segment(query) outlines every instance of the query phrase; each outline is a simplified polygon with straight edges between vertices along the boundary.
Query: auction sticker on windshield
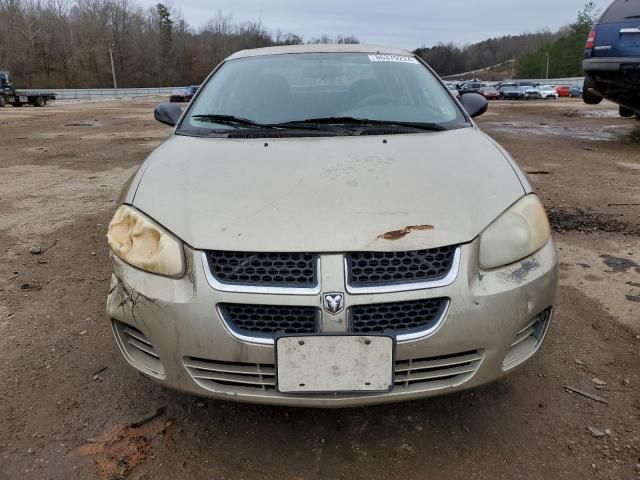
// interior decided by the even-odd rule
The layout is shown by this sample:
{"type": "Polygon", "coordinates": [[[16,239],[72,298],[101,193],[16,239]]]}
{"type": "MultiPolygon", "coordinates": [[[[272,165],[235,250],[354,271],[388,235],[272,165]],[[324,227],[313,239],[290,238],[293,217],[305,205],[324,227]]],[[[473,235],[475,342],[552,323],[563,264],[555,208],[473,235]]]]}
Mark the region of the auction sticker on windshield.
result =
{"type": "Polygon", "coordinates": [[[394,62],[405,63],[418,64],[418,62],[415,58],[411,57],[395,55],[388,55],[377,54],[373,55],[368,55],[370,61],[375,62],[394,62]]]}

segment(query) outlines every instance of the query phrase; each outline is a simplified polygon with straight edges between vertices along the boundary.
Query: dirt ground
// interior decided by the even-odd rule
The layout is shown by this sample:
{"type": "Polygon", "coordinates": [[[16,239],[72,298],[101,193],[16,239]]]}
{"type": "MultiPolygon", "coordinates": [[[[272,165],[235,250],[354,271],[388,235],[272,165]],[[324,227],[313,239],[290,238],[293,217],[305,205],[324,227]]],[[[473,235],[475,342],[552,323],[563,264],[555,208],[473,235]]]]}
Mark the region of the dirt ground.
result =
{"type": "Polygon", "coordinates": [[[589,107],[579,101],[493,102],[479,126],[504,145],[529,173],[550,212],[561,260],[561,281],[557,313],[542,351],[520,371],[484,388],[418,402],[334,411],[266,407],[211,401],[163,389],[127,367],[117,351],[104,310],[110,272],[105,235],[120,188],[148,153],[170,132],[152,119],[153,99],[0,109],[0,422],[0,480],[45,479],[366,479],[638,479],[640,470],[640,121],[619,118],[613,104],[589,107]],[[598,401],[568,391],[566,385],[602,399],[598,401]],[[29,253],[35,245],[42,253],[29,253]]]}

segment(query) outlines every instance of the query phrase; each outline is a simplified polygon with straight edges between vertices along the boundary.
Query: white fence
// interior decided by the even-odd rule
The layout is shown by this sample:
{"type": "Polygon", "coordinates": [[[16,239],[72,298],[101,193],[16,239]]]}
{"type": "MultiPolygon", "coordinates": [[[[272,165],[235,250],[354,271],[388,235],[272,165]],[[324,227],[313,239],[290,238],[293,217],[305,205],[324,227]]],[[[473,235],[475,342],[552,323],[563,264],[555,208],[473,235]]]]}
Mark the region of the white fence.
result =
{"type": "Polygon", "coordinates": [[[50,89],[54,91],[58,100],[92,99],[97,100],[102,99],[131,98],[149,96],[168,96],[172,92],[185,87],[161,87],[157,88],[129,88],[109,89],[105,88],[101,89],[50,89]]]}
{"type": "Polygon", "coordinates": [[[581,88],[584,82],[584,77],[571,77],[569,78],[543,79],[513,79],[516,81],[523,82],[523,81],[536,83],[541,85],[566,86],[579,85],[581,88]]]}

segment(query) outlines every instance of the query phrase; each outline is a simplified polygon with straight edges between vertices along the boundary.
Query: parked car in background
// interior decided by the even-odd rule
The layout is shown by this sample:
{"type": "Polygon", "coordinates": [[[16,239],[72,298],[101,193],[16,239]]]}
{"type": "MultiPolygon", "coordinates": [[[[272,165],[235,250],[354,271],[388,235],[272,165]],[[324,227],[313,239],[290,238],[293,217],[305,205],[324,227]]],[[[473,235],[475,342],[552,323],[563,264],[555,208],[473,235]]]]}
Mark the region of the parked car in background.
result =
{"type": "Polygon", "coordinates": [[[496,84],[495,87],[498,91],[502,91],[503,88],[508,87],[513,87],[517,88],[524,87],[537,87],[538,84],[528,81],[509,80],[505,80],[496,84]]]}
{"type": "Polygon", "coordinates": [[[456,103],[432,70],[408,50],[361,45],[302,45],[239,51],[223,61],[185,110],[168,101],[155,108],[155,118],[173,128],[165,142],[151,154],[125,188],[107,234],[113,273],[106,308],[116,343],[129,365],[166,387],[225,400],[312,407],[345,407],[424,398],[491,383],[529,360],[539,350],[552,319],[558,279],[557,256],[544,206],[527,177],[503,149],[476,127],[472,118],[486,112],[487,100],[478,94],[465,94],[456,103]]]}
{"type": "Polygon", "coordinates": [[[460,98],[460,92],[459,92],[457,87],[456,84],[450,83],[451,82],[446,82],[445,84],[447,87],[456,98],[460,98]]]}
{"type": "Polygon", "coordinates": [[[536,88],[538,89],[538,90],[542,99],[557,99],[559,96],[559,94],[554,86],[547,85],[543,85],[536,88]]]}
{"type": "Polygon", "coordinates": [[[508,100],[520,100],[524,98],[524,93],[518,87],[512,86],[503,86],[500,92],[503,99],[508,100]]]}
{"type": "Polygon", "coordinates": [[[464,84],[463,84],[459,90],[461,95],[467,94],[470,93],[480,93],[480,90],[486,86],[483,83],[479,82],[469,82],[464,84]]]}
{"type": "Polygon", "coordinates": [[[583,66],[585,77],[583,89],[583,101],[588,104],[598,104],[605,98],[618,104],[622,107],[621,111],[630,115],[636,114],[640,120],[640,0],[615,0],[605,11],[601,18],[594,26],[588,37],[585,47],[583,66]]]}
{"type": "Polygon", "coordinates": [[[521,86],[517,88],[522,92],[524,100],[538,99],[542,99],[541,94],[537,87],[529,86],[521,86]]]}
{"type": "Polygon", "coordinates": [[[486,86],[481,88],[478,93],[483,96],[488,100],[497,100],[501,98],[501,95],[499,91],[493,87],[486,86]]]}
{"type": "Polygon", "coordinates": [[[583,87],[579,85],[572,85],[570,88],[569,96],[572,98],[581,98],[582,96],[583,87]]]}
{"type": "Polygon", "coordinates": [[[570,87],[565,85],[560,85],[562,86],[556,86],[556,90],[560,97],[569,97],[570,95],[570,87]]]}
{"type": "Polygon", "coordinates": [[[177,90],[173,92],[170,97],[170,102],[189,102],[193,97],[197,91],[200,85],[193,85],[187,87],[183,89],[177,90]]]}

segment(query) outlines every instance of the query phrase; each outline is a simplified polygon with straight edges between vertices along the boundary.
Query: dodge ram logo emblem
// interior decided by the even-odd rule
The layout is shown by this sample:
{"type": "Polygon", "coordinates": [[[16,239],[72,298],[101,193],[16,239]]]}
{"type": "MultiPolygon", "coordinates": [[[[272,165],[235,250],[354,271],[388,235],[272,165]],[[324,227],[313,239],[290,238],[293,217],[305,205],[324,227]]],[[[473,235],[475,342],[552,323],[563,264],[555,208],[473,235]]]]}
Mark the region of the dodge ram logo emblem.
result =
{"type": "Polygon", "coordinates": [[[325,293],[323,299],[324,309],[331,314],[335,315],[339,313],[343,310],[344,306],[344,295],[341,293],[325,293]]]}

